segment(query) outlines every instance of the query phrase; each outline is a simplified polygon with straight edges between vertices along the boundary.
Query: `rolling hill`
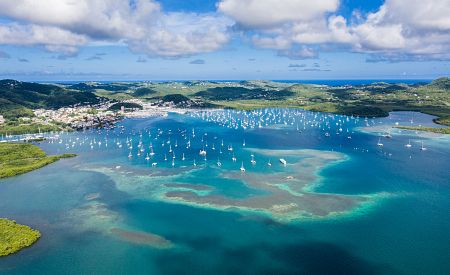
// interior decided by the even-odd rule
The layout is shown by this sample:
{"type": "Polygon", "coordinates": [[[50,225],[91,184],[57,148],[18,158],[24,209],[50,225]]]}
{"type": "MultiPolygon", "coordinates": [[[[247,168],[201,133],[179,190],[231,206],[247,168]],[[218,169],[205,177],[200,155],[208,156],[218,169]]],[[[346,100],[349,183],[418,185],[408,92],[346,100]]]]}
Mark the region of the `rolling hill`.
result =
{"type": "Polygon", "coordinates": [[[100,102],[101,98],[98,97],[93,93],[89,91],[79,91],[69,90],[56,85],[43,84],[24,82],[6,79],[8,80],[0,80],[0,114],[4,116],[6,120],[13,120],[25,116],[30,116],[32,113],[31,109],[44,108],[51,109],[81,104],[96,104],[100,102]]]}

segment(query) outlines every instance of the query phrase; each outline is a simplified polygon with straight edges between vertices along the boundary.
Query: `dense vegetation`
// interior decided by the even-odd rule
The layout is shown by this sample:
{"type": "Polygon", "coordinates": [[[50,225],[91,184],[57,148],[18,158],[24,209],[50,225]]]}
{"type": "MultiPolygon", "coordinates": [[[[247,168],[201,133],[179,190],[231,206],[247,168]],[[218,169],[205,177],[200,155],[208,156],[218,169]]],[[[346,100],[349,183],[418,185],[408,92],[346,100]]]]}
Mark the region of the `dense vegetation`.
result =
{"type": "Polygon", "coordinates": [[[432,127],[414,126],[396,126],[396,128],[407,130],[416,131],[424,131],[436,133],[443,134],[450,134],[450,128],[440,128],[432,127]]]}
{"type": "Polygon", "coordinates": [[[2,99],[1,91],[0,93],[0,115],[3,115],[5,119],[10,120],[16,120],[17,118],[24,117],[31,117],[34,115],[31,109],[28,108],[17,103],[15,103],[7,99],[3,98],[2,99]]]}
{"type": "Polygon", "coordinates": [[[241,87],[218,87],[214,88],[210,88],[204,91],[199,92],[194,95],[209,100],[246,100],[257,99],[272,100],[276,100],[285,99],[286,97],[294,95],[294,92],[287,90],[282,90],[280,91],[260,88],[256,88],[252,89],[241,87]]]}
{"type": "Polygon", "coordinates": [[[110,106],[109,109],[109,110],[114,111],[120,111],[123,106],[126,109],[143,109],[143,106],[139,104],[135,103],[128,102],[124,102],[122,103],[116,103],[110,106]]]}
{"type": "Polygon", "coordinates": [[[439,89],[450,91],[450,78],[444,77],[436,79],[429,85],[439,89]]]}
{"type": "Polygon", "coordinates": [[[134,91],[133,94],[134,97],[144,97],[158,93],[156,91],[149,88],[143,87],[141,88],[139,88],[134,91]]]}
{"type": "Polygon", "coordinates": [[[128,90],[129,87],[126,85],[112,84],[108,84],[88,83],[78,83],[67,87],[70,89],[82,91],[89,91],[91,92],[97,90],[95,89],[100,89],[108,91],[124,91],[128,90]]]}
{"type": "Polygon", "coordinates": [[[0,218],[0,257],[9,255],[31,245],[39,239],[41,235],[39,231],[32,229],[25,225],[18,224],[14,221],[0,218]]]}
{"type": "Polygon", "coordinates": [[[164,102],[173,102],[171,103],[177,104],[185,102],[190,102],[191,100],[187,97],[183,95],[179,94],[171,94],[169,95],[164,96],[160,99],[164,102]]]}
{"type": "Polygon", "coordinates": [[[74,157],[74,154],[65,154],[57,156],[47,156],[43,150],[33,144],[11,143],[0,143],[0,178],[10,177],[29,172],[37,169],[57,161],[62,158],[74,157]]]}
{"type": "Polygon", "coordinates": [[[6,120],[14,120],[20,117],[29,117],[33,115],[31,109],[42,108],[51,109],[69,106],[77,104],[98,104],[100,100],[93,92],[84,92],[68,90],[59,86],[43,84],[23,82],[12,80],[0,80],[0,113],[6,120]]]}
{"type": "Polygon", "coordinates": [[[56,124],[50,125],[43,125],[34,123],[30,124],[25,124],[15,121],[11,121],[3,125],[0,125],[0,135],[4,135],[8,134],[13,135],[17,135],[33,133],[44,132],[60,131],[66,128],[57,125],[56,124]]]}

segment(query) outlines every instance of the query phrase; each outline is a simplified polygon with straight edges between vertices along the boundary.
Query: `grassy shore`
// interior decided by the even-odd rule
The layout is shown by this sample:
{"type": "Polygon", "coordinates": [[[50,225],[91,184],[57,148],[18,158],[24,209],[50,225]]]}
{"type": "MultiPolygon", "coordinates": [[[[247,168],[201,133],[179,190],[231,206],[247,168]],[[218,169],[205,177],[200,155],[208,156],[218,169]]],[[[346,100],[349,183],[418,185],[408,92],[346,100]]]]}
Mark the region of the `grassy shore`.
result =
{"type": "Polygon", "coordinates": [[[443,134],[450,134],[450,128],[435,128],[431,127],[415,126],[396,126],[395,128],[406,130],[419,131],[423,131],[436,133],[443,134]]]}
{"type": "Polygon", "coordinates": [[[29,172],[40,168],[57,161],[62,158],[74,157],[74,154],[65,154],[57,156],[47,156],[43,150],[32,144],[10,143],[0,143],[0,178],[6,178],[29,172]]]}
{"type": "Polygon", "coordinates": [[[0,257],[9,255],[18,251],[33,244],[39,239],[41,235],[39,231],[33,229],[25,225],[18,224],[14,221],[6,219],[0,218],[0,257]]]}
{"type": "Polygon", "coordinates": [[[60,131],[64,129],[63,128],[59,126],[55,125],[45,125],[37,124],[31,123],[33,124],[10,124],[0,125],[0,135],[7,135],[5,134],[15,135],[28,134],[42,132],[60,131]]]}

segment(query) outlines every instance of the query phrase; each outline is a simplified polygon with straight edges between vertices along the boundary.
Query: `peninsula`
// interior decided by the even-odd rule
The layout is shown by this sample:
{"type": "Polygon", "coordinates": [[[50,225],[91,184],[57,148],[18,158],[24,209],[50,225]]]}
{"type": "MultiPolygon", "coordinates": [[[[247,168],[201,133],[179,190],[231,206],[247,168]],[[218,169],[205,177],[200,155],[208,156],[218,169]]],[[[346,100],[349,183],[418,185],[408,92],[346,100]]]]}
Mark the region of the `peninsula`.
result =
{"type": "Polygon", "coordinates": [[[49,156],[41,149],[37,146],[32,144],[14,143],[0,143],[0,179],[3,178],[10,177],[29,172],[40,168],[57,161],[62,158],[67,158],[74,157],[74,154],[66,154],[55,156],[49,156]]]}
{"type": "Polygon", "coordinates": [[[0,218],[0,257],[9,255],[18,251],[33,244],[39,239],[41,235],[39,231],[33,229],[25,225],[18,224],[14,221],[0,218]]]}

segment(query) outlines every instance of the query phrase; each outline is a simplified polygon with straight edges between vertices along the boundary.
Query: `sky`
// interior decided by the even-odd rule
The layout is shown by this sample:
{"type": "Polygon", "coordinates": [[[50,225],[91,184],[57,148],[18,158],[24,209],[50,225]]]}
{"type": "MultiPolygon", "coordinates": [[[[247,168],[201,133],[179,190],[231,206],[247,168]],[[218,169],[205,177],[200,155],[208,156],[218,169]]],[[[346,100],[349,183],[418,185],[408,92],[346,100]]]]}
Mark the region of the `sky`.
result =
{"type": "Polygon", "coordinates": [[[450,75],[450,0],[222,0],[0,0],[0,78],[36,81],[145,80],[233,80],[255,79],[276,80],[353,79],[430,79],[450,75]]]}

